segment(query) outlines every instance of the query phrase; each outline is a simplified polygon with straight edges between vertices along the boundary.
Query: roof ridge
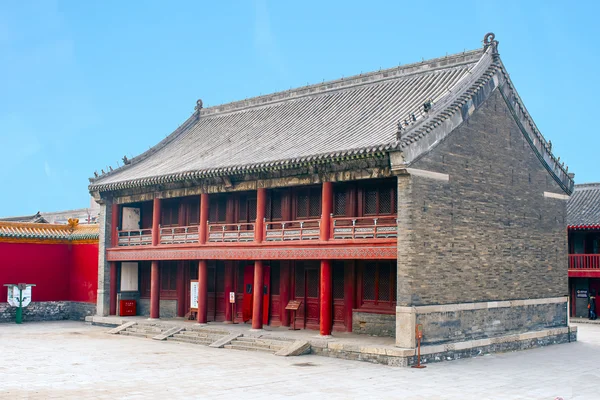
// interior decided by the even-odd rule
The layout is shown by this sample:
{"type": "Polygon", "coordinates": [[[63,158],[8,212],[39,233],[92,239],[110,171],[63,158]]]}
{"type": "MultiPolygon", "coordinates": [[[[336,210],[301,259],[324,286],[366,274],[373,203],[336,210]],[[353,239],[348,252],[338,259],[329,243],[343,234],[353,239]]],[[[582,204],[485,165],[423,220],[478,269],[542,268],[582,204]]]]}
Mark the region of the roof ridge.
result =
{"type": "Polygon", "coordinates": [[[596,189],[600,189],[600,182],[592,182],[588,183],[585,183],[575,184],[575,189],[577,190],[596,189]]]}
{"type": "MultiPolygon", "coordinates": [[[[397,79],[423,73],[452,69],[467,64],[476,64],[486,53],[486,49],[479,48],[471,50],[395,67],[351,76],[351,77],[334,80],[269,94],[201,109],[199,117],[197,112],[192,115],[174,131],[154,146],[129,160],[127,164],[94,178],[89,179],[91,188],[96,186],[96,182],[118,173],[131,166],[142,161],[157,152],[192,127],[203,118],[223,115],[248,109],[260,107],[309,96],[335,92],[365,85],[369,85],[393,79],[397,79]]],[[[199,100],[197,104],[201,105],[203,101],[199,100]]]]}
{"type": "Polygon", "coordinates": [[[390,68],[353,75],[346,78],[331,80],[267,94],[234,101],[200,109],[201,118],[255,107],[307,96],[341,90],[349,88],[412,75],[425,72],[431,72],[441,69],[448,69],[462,65],[476,62],[486,51],[480,48],[430,59],[415,63],[405,64],[390,68]],[[441,62],[452,60],[447,64],[440,64],[441,62]]]}

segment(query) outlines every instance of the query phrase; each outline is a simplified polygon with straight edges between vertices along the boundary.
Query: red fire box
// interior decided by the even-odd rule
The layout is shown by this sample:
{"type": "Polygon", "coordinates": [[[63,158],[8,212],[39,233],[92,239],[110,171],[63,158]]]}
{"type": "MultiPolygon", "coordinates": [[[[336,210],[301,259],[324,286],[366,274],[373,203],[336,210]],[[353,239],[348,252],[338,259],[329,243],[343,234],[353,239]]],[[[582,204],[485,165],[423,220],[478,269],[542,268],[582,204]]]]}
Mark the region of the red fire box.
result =
{"type": "Polygon", "coordinates": [[[120,300],[119,309],[119,315],[122,316],[135,316],[137,311],[136,308],[136,300],[120,300]]]}

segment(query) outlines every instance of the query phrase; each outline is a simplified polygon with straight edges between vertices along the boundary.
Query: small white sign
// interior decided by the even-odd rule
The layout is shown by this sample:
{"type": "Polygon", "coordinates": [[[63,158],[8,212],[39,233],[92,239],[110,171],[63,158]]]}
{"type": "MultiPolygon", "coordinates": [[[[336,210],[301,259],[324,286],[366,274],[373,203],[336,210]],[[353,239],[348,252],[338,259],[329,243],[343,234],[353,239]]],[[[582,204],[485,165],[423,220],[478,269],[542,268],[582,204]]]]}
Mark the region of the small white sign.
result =
{"type": "MultiPolygon", "coordinates": [[[[32,291],[32,287],[31,286],[27,286],[22,292],[22,306],[24,307],[28,306],[31,302],[32,291]]],[[[14,288],[17,290],[18,292],[18,288],[14,288]]]]}
{"type": "MultiPolygon", "coordinates": [[[[8,286],[8,296],[7,301],[11,306],[15,307],[19,307],[19,301],[20,291],[17,286],[8,286]]],[[[28,286],[22,292],[22,301],[21,303],[22,307],[26,307],[31,303],[31,299],[32,287],[28,286]]]]}
{"type": "Polygon", "coordinates": [[[10,305],[14,307],[18,307],[19,305],[19,291],[17,287],[15,286],[9,286],[7,287],[8,291],[8,294],[7,301],[10,305]],[[16,297],[15,294],[15,290],[16,292],[16,297]]]}
{"type": "Polygon", "coordinates": [[[190,303],[190,308],[193,309],[197,309],[198,307],[198,291],[199,287],[197,281],[193,281],[191,282],[190,303]]]}
{"type": "Polygon", "coordinates": [[[230,303],[235,303],[235,292],[230,292],[229,295],[229,299],[230,303]]]}
{"type": "Polygon", "coordinates": [[[121,262],[121,291],[138,291],[138,262],[121,262]]]}

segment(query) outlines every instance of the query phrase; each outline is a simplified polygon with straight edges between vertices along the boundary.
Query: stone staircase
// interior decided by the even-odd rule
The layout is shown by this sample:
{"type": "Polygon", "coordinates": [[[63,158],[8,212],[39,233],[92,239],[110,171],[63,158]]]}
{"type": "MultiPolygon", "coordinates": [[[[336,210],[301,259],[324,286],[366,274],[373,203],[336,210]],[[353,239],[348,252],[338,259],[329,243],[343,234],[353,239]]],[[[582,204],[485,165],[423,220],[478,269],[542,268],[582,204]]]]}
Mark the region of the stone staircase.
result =
{"type": "Polygon", "coordinates": [[[225,345],[224,348],[230,349],[250,351],[260,351],[274,354],[282,349],[287,348],[295,342],[291,340],[257,337],[242,337],[235,338],[231,343],[225,345]]]}
{"type": "Polygon", "coordinates": [[[165,326],[153,324],[136,324],[119,332],[120,335],[140,337],[147,338],[151,338],[164,332],[172,328],[171,326],[165,326]]]}
{"type": "Polygon", "coordinates": [[[224,329],[201,327],[189,327],[170,325],[165,325],[158,323],[140,323],[132,321],[122,324],[107,333],[154,339],[158,341],[164,340],[209,346],[215,348],[223,348],[248,351],[258,351],[283,356],[297,356],[310,353],[310,342],[303,340],[296,340],[285,338],[262,336],[245,336],[241,333],[232,333],[224,329]]]}
{"type": "Polygon", "coordinates": [[[181,342],[204,345],[208,346],[209,345],[226,336],[230,333],[226,331],[213,330],[207,329],[186,329],[167,338],[168,341],[172,341],[181,342]]]}

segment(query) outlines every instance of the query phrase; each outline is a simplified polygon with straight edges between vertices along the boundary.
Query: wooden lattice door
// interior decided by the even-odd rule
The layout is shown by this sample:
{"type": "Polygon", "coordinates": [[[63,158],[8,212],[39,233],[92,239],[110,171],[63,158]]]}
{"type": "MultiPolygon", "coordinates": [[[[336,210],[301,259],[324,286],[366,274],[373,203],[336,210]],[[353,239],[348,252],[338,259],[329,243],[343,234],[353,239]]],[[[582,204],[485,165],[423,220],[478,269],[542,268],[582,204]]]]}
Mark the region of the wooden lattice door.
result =
{"type": "Polygon", "coordinates": [[[297,262],[295,270],[295,300],[302,300],[302,304],[296,315],[296,324],[305,328],[312,329],[319,329],[320,304],[319,299],[319,277],[320,267],[318,264],[297,262]]]}

